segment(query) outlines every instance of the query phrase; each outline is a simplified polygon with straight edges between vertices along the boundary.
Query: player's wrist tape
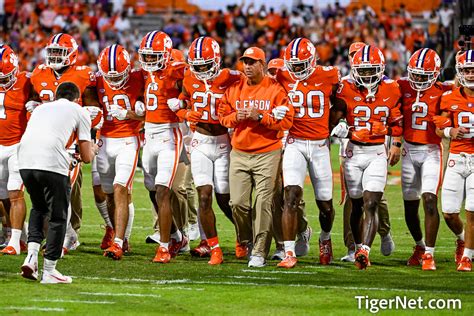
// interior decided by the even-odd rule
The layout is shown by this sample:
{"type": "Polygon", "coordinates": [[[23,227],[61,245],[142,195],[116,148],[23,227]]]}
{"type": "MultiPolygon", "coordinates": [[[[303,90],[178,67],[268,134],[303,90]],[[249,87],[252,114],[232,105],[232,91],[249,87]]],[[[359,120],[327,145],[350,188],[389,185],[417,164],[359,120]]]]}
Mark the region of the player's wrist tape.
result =
{"type": "Polygon", "coordinates": [[[444,129],[443,132],[445,137],[447,138],[451,138],[450,132],[452,128],[453,127],[448,127],[444,129]]]}

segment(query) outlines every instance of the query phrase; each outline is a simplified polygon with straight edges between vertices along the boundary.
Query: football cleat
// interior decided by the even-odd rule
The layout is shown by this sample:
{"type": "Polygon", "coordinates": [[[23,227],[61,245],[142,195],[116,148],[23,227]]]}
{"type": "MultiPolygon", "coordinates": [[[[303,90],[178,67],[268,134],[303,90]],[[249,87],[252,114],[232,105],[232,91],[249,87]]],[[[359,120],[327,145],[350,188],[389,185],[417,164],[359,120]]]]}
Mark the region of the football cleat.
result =
{"type": "Polygon", "coordinates": [[[124,239],[123,246],[122,248],[124,253],[130,253],[131,251],[131,247],[128,239],[124,239]]]}
{"type": "Polygon", "coordinates": [[[123,254],[123,250],[118,243],[113,243],[113,245],[106,249],[103,256],[111,258],[114,260],[119,260],[122,258],[123,254]]]}
{"type": "Polygon", "coordinates": [[[246,258],[248,254],[248,250],[247,245],[242,243],[242,244],[237,241],[236,242],[235,251],[235,255],[237,259],[241,259],[246,258]]]}
{"type": "Polygon", "coordinates": [[[434,259],[432,255],[428,253],[422,255],[422,270],[427,271],[432,271],[436,270],[436,267],[434,259]]]}
{"type": "Polygon", "coordinates": [[[13,246],[8,246],[3,249],[2,249],[0,253],[3,255],[20,255],[20,252],[17,252],[13,246]]]}
{"type": "Polygon", "coordinates": [[[285,257],[285,253],[284,249],[279,249],[277,248],[271,258],[271,260],[280,260],[280,261],[284,259],[285,257]]]}
{"type": "Polygon", "coordinates": [[[368,251],[362,248],[360,248],[356,251],[355,256],[355,265],[361,270],[363,270],[367,268],[370,264],[368,251]]]}
{"type": "Polygon", "coordinates": [[[171,256],[171,258],[173,258],[177,256],[181,249],[187,247],[189,242],[189,241],[188,237],[183,234],[180,242],[178,242],[173,238],[172,237],[168,250],[169,248],[169,253],[171,256]]]}
{"type": "Polygon", "coordinates": [[[106,226],[106,231],[101,243],[100,248],[104,250],[112,246],[115,235],[114,229],[112,227],[106,226]]]}
{"type": "Polygon", "coordinates": [[[407,262],[407,266],[418,266],[422,264],[422,256],[423,256],[425,252],[425,248],[421,246],[417,245],[412,249],[414,249],[413,253],[407,262]]]}
{"type": "Polygon", "coordinates": [[[355,261],[355,250],[353,249],[348,249],[347,255],[341,258],[340,260],[343,262],[350,262],[354,263],[355,261]]]}
{"type": "Polygon", "coordinates": [[[155,257],[153,258],[153,262],[156,263],[169,263],[171,258],[171,256],[168,250],[164,247],[159,246],[156,250],[155,257]]]}
{"type": "Polygon", "coordinates": [[[290,252],[286,252],[286,256],[285,257],[282,261],[277,264],[277,267],[285,268],[289,269],[295,267],[297,262],[297,259],[292,252],[288,251],[290,252]]]}
{"type": "Polygon", "coordinates": [[[455,261],[457,265],[459,265],[464,252],[465,244],[466,243],[462,240],[459,240],[459,238],[456,242],[455,260],[455,261]]]}
{"type": "Polygon", "coordinates": [[[208,260],[208,264],[213,265],[218,265],[222,263],[223,263],[223,253],[220,247],[217,247],[211,250],[211,257],[209,261],[208,260]]]}
{"type": "Polygon", "coordinates": [[[38,281],[38,266],[37,261],[32,262],[34,263],[24,263],[21,267],[21,276],[28,279],[36,281],[37,279],[38,281]]]}
{"type": "Polygon", "coordinates": [[[43,273],[41,283],[44,284],[68,284],[72,283],[72,279],[71,277],[62,275],[59,271],[55,270],[51,273],[47,272],[48,271],[43,271],[43,273]]]}
{"type": "Polygon", "coordinates": [[[324,265],[328,265],[332,262],[333,258],[333,254],[332,247],[331,239],[324,241],[319,241],[319,258],[320,264],[324,265]]]}
{"type": "Polygon", "coordinates": [[[299,257],[307,255],[310,249],[310,245],[309,242],[312,235],[312,231],[311,227],[308,226],[306,230],[301,233],[297,234],[297,237],[295,245],[295,253],[297,257],[299,257]]]}
{"type": "Polygon", "coordinates": [[[196,247],[194,249],[190,250],[191,255],[194,257],[209,257],[211,254],[211,250],[207,242],[207,240],[201,240],[200,244],[196,247]]]}
{"type": "Polygon", "coordinates": [[[27,243],[25,241],[21,240],[20,241],[20,251],[23,252],[27,251],[28,249],[27,243]]]}
{"type": "Polygon", "coordinates": [[[472,262],[470,258],[466,257],[462,257],[457,267],[457,271],[464,272],[468,272],[472,271],[472,262]]]}

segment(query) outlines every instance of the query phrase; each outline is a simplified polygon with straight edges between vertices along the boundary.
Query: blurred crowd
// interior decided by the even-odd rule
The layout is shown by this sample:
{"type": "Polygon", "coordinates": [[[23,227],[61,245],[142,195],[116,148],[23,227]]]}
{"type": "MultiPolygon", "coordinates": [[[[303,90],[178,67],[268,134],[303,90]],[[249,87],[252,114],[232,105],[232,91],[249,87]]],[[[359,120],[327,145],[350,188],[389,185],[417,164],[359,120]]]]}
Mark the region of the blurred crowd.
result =
{"type": "MultiPolygon", "coordinates": [[[[349,10],[336,4],[322,8],[300,5],[296,7],[280,9],[264,6],[257,8],[251,4],[244,8],[238,5],[228,6],[225,11],[211,12],[196,12],[190,15],[166,13],[162,15],[164,31],[172,36],[174,47],[185,51],[194,38],[201,35],[208,35],[216,39],[222,46],[223,62],[226,67],[240,68],[237,62],[238,58],[247,47],[256,45],[265,49],[268,58],[275,58],[280,56],[286,44],[296,37],[303,36],[308,37],[317,47],[320,65],[338,65],[344,75],[349,71],[347,55],[349,45],[356,40],[377,46],[383,50],[387,61],[386,71],[389,76],[396,78],[403,74],[410,54],[420,47],[428,47],[436,50],[442,59],[452,47],[449,31],[454,11],[446,4],[436,10],[425,13],[423,25],[413,23],[411,14],[402,6],[394,12],[383,11],[378,15],[369,7],[365,6],[349,10]]],[[[63,32],[73,35],[79,44],[79,64],[95,66],[96,58],[102,48],[113,43],[118,43],[126,47],[132,55],[132,59],[137,60],[135,52],[144,34],[140,34],[138,29],[133,29],[128,16],[133,13],[133,8],[124,9],[124,0],[109,1],[105,0],[95,2],[54,0],[29,2],[15,5],[15,1],[5,0],[3,15],[0,11],[1,40],[11,45],[19,54],[23,69],[30,70],[38,63],[42,62],[43,49],[52,33],[63,32]]]]}

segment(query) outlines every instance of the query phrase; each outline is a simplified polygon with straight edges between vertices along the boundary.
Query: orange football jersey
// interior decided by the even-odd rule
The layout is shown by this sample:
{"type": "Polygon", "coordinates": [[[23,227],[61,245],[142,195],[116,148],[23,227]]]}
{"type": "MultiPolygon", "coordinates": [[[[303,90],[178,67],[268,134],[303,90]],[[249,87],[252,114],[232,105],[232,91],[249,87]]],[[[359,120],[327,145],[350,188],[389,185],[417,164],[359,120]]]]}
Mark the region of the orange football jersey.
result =
{"type": "Polygon", "coordinates": [[[419,101],[421,110],[418,112],[412,112],[412,106],[416,101],[417,91],[411,88],[410,84],[407,78],[402,78],[397,81],[401,90],[401,107],[404,123],[404,130],[403,135],[404,139],[410,142],[424,144],[440,144],[441,138],[436,135],[436,127],[432,121],[432,117],[440,114],[439,102],[441,97],[444,92],[452,89],[452,85],[437,82],[430,88],[420,93],[419,101]]]}
{"type": "Polygon", "coordinates": [[[97,92],[99,99],[99,101],[103,109],[104,121],[101,131],[101,135],[108,137],[115,138],[134,136],[138,135],[141,125],[141,121],[128,119],[120,120],[109,114],[111,104],[116,104],[130,111],[135,111],[135,103],[139,98],[143,96],[144,90],[144,80],[142,72],[139,70],[132,70],[129,78],[126,84],[121,89],[117,90],[110,88],[101,75],[97,75],[97,92]]]}
{"type": "MultiPolygon", "coordinates": [[[[346,119],[349,125],[353,127],[356,131],[363,129],[371,129],[371,124],[376,121],[387,122],[391,115],[392,110],[399,106],[399,100],[401,95],[399,86],[395,81],[388,79],[382,80],[375,95],[375,100],[369,102],[366,99],[367,91],[364,89],[360,90],[352,79],[343,80],[337,92],[337,98],[344,100],[347,106],[346,113],[346,119]]],[[[372,136],[364,142],[378,144],[383,144],[385,140],[385,136],[372,136]]]]}
{"type": "Polygon", "coordinates": [[[183,85],[189,96],[193,111],[197,111],[203,114],[199,122],[214,124],[219,124],[218,109],[220,101],[223,96],[226,89],[235,82],[239,80],[243,77],[243,73],[225,68],[211,81],[208,81],[209,88],[212,93],[207,93],[205,85],[203,81],[197,79],[190,70],[187,70],[183,81],[183,85]]]}
{"type": "MultiPolygon", "coordinates": [[[[68,69],[58,78],[56,76],[53,70],[43,64],[41,64],[35,68],[31,76],[31,81],[34,89],[39,95],[43,102],[47,102],[55,100],[55,93],[58,86],[64,82],[72,82],[77,85],[81,94],[82,95],[87,87],[96,85],[96,78],[89,66],[72,66],[68,69]]],[[[79,103],[82,104],[82,100],[81,98],[79,103]]]]}
{"type": "Polygon", "coordinates": [[[289,131],[289,135],[299,138],[313,140],[326,139],[329,135],[329,127],[330,99],[334,86],[339,84],[340,76],[338,69],[335,67],[317,66],[312,75],[303,81],[299,82],[295,90],[295,81],[290,76],[287,70],[282,70],[277,73],[277,80],[285,89],[289,95],[295,110],[293,125],[289,131]]]}
{"type": "Polygon", "coordinates": [[[458,88],[452,91],[448,91],[443,94],[441,98],[441,103],[440,107],[442,112],[449,112],[454,128],[463,127],[469,130],[461,139],[451,139],[450,152],[456,154],[463,152],[470,154],[474,154],[474,97],[471,97],[462,92],[462,88],[458,88]]]}
{"type": "Polygon", "coordinates": [[[186,67],[186,64],[180,63],[171,63],[165,70],[152,73],[142,71],[145,81],[145,96],[146,114],[145,121],[153,123],[175,123],[179,122],[179,119],[175,113],[167,106],[167,100],[173,98],[178,98],[181,92],[177,82],[183,80],[186,67]]]}
{"type": "Polygon", "coordinates": [[[31,84],[29,76],[26,72],[22,72],[17,75],[17,79],[11,88],[7,91],[0,89],[0,145],[5,146],[9,146],[19,142],[25,130],[27,123],[27,112],[24,104],[28,101],[31,87],[31,84]]]}

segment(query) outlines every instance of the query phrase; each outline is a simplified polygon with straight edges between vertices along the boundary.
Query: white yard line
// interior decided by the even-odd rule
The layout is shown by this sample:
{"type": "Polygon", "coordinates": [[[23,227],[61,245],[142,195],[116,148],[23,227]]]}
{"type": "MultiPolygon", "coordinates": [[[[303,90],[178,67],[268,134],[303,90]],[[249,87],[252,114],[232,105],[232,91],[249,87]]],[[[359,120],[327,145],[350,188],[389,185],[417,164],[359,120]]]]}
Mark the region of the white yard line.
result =
{"type": "Polygon", "coordinates": [[[56,299],[34,299],[30,301],[37,302],[42,302],[61,303],[71,303],[90,304],[115,304],[115,302],[109,301],[98,301],[80,300],[76,300],[56,299]]]}
{"type": "Polygon", "coordinates": [[[0,307],[0,309],[11,310],[21,310],[36,311],[55,312],[64,312],[67,311],[63,308],[58,308],[42,307],[28,306],[30,307],[20,306],[7,306],[5,307],[0,307]]]}
{"type": "Polygon", "coordinates": [[[136,297],[147,297],[160,298],[161,296],[162,295],[150,294],[130,293],[121,293],[101,292],[79,292],[77,293],[81,295],[98,296],[117,296],[136,297]]]}

